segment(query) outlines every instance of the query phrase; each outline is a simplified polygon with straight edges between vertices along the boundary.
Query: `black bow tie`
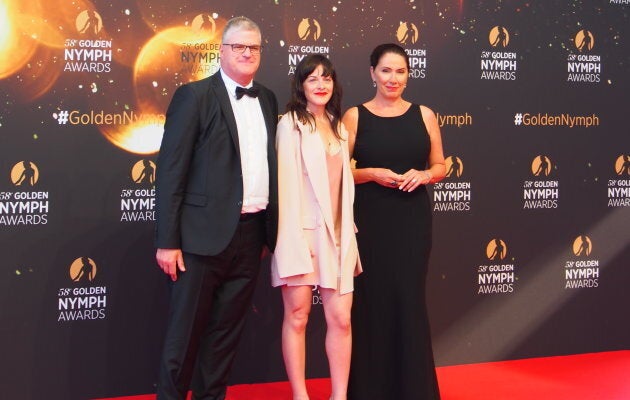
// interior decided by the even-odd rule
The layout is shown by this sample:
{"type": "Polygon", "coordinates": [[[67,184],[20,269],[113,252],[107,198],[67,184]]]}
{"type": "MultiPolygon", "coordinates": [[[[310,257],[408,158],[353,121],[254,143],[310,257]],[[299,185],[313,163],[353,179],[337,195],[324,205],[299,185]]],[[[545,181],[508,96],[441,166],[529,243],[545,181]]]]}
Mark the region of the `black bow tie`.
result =
{"type": "Polygon", "coordinates": [[[236,86],[236,99],[240,99],[245,95],[255,98],[257,97],[259,93],[259,89],[257,87],[245,88],[236,86]]]}

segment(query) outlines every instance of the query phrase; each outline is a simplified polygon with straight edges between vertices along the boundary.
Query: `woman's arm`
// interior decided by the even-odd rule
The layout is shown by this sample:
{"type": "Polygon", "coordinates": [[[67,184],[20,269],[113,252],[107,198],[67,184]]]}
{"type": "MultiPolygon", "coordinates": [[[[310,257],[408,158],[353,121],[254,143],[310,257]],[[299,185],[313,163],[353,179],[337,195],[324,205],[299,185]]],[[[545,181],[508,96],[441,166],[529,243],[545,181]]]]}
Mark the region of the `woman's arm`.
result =
{"type": "Polygon", "coordinates": [[[423,106],[420,106],[421,113],[429,135],[431,143],[431,149],[428,160],[429,167],[426,171],[430,174],[430,178],[429,183],[434,183],[443,179],[445,175],[445,162],[440,129],[437,119],[433,111],[427,107],[423,106]]]}

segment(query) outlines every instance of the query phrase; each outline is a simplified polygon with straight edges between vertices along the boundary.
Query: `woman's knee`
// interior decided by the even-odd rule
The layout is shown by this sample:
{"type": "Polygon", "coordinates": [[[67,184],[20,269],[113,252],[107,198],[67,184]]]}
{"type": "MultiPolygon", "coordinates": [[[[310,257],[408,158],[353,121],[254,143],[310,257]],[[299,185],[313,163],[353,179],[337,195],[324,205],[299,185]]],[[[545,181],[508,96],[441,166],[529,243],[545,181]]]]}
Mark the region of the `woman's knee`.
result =
{"type": "Polygon", "coordinates": [[[305,330],[307,325],[310,311],[310,307],[298,306],[289,309],[285,309],[285,315],[284,319],[285,323],[294,330],[300,332],[305,330]]]}
{"type": "Polygon", "coordinates": [[[339,331],[344,331],[350,333],[351,329],[351,316],[349,311],[343,310],[336,310],[336,312],[331,313],[331,315],[327,318],[327,322],[328,326],[334,328],[339,331]]]}

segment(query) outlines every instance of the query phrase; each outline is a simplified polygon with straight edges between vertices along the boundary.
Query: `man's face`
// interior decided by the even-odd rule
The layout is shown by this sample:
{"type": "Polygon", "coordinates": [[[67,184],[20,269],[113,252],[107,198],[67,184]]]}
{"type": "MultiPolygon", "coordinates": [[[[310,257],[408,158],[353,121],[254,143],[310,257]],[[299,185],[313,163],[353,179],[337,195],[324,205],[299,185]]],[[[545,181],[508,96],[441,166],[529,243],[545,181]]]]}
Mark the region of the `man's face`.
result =
{"type": "Polygon", "coordinates": [[[238,83],[244,85],[248,84],[253,78],[260,64],[260,52],[254,52],[248,47],[242,52],[234,51],[230,45],[235,45],[258,46],[260,49],[261,39],[259,32],[252,30],[242,30],[237,28],[228,33],[220,50],[220,64],[223,71],[232,79],[238,83]]]}

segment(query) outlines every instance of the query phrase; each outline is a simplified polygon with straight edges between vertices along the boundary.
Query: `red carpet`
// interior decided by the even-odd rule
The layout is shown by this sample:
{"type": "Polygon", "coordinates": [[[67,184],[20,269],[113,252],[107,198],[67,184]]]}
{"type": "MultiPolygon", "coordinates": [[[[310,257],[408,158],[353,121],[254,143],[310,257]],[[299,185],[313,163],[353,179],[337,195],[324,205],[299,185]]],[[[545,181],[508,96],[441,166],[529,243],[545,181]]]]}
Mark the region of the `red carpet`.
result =
{"type": "MultiPolygon", "coordinates": [[[[511,361],[441,367],[437,369],[440,388],[443,400],[630,400],[630,351],[609,352],[519,360],[511,361]]],[[[246,385],[236,385],[229,388],[227,400],[291,400],[288,382],[246,385]]],[[[314,379],[307,381],[311,400],[328,400],[329,394],[329,379],[314,379]]],[[[140,395],[142,396],[119,397],[115,400],[155,400],[155,395],[140,395]]]]}
{"type": "Polygon", "coordinates": [[[541,358],[456,366],[438,368],[438,377],[443,400],[583,400],[630,400],[630,351],[611,352],[541,358]]]}

